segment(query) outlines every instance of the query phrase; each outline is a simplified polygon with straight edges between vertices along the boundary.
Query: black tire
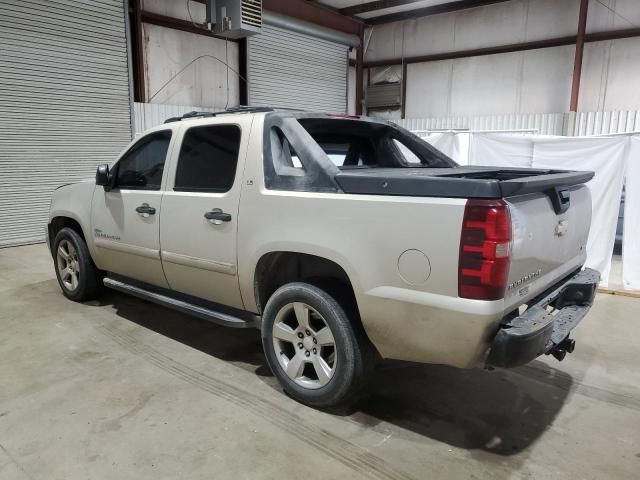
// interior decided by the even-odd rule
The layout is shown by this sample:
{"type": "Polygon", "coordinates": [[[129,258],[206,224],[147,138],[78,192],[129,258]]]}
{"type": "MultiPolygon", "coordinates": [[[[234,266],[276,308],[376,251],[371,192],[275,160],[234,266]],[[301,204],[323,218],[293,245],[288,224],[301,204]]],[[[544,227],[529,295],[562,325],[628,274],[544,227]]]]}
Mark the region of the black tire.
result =
{"type": "Polygon", "coordinates": [[[277,290],[269,299],[263,313],[262,321],[262,341],[267,363],[285,391],[292,397],[303,404],[318,408],[342,406],[352,401],[366,382],[376,359],[373,348],[356,319],[352,322],[345,312],[352,309],[346,309],[324,290],[306,283],[297,282],[285,285],[277,290]],[[322,317],[324,324],[330,328],[335,344],[335,361],[333,374],[326,385],[314,388],[305,388],[288,376],[278,357],[282,352],[276,352],[273,339],[273,326],[280,311],[295,302],[305,303],[322,317]]]}
{"type": "Polygon", "coordinates": [[[58,282],[63,293],[66,297],[74,301],[80,302],[90,300],[97,298],[101,291],[102,286],[100,273],[94,264],[86,244],[82,237],[73,229],[66,227],[60,230],[55,237],[53,244],[53,250],[54,266],[58,282]],[[77,285],[74,289],[68,286],[61,277],[61,266],[58,257],[58,252],[61,244],[66,241],[71,244],[75,250],[75,259],[77,263],[77,285]]]}

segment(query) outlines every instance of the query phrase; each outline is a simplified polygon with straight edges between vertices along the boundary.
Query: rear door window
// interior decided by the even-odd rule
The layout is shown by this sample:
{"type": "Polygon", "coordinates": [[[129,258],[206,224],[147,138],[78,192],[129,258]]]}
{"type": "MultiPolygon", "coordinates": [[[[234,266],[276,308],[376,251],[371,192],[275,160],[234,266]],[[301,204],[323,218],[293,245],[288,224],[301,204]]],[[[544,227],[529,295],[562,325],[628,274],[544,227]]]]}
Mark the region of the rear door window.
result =
{"type": "Polygon", "coordinates": [[[235,180],[241,137],[241,129],[236,125],[210,125],[199,127],[191,127],[185,134],[181,146],[174,185],[174,191],[193,192],[226,192],[230,190],[235,180]]]}

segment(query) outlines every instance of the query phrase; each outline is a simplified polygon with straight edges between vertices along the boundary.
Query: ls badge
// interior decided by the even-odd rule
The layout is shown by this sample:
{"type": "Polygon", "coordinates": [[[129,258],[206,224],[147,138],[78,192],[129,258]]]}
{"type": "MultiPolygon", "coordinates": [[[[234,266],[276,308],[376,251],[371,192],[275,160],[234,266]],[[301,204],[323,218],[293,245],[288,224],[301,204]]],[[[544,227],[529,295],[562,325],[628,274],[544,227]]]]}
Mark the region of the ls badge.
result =
{"type": "Polygon", "coordinates": [[[555,228],[555,235],[559,237],[564,235],[567,233],[568,227],[568,221],[566,220],[561,220],[563,221],[559,221],[555,228]]]}

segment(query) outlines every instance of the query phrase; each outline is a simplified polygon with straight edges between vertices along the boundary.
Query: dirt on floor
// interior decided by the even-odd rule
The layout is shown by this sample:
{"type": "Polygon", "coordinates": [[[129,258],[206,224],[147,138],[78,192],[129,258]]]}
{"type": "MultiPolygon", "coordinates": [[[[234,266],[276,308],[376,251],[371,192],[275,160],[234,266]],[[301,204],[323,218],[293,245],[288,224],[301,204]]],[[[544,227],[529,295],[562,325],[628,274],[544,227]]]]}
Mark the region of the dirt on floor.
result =
{"type": "Polygon", "coordinates": [[[100,301],[81,305],[63,298],[54,276],[52,262],[44,244],[0,250],[0,479],[136,479],[329,479],[333,478],[394,479],[488,478],[493,479],[640,479],[640,299],[600,294],[592,311],[575,332],[577,350],[560,363],[547,356],[515,370],[467,370],[388,361],[381,364],[363,398],[349,410],[327,413],[305,407],[285,396],[265,365],[258,331],[226,329],[116,292],[106,292],[100,301]]]}

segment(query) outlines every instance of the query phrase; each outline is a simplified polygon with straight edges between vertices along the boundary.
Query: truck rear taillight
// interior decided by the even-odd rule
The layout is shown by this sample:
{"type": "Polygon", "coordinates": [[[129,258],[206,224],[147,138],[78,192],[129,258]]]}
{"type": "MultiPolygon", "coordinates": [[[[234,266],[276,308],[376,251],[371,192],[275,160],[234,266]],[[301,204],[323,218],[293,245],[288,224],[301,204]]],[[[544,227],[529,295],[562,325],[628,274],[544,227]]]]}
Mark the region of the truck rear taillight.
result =
{"type": "Polygon", "coordinates": [[[459,297],[482,300],[495,300],[503,298],[507,283],[510,262],[511,246],[511,220],[507,204],[502,200],[468,200],[465,209],[461,235],[459,259],[458,286],[459,297]]]}

